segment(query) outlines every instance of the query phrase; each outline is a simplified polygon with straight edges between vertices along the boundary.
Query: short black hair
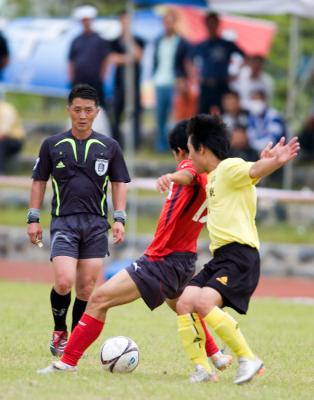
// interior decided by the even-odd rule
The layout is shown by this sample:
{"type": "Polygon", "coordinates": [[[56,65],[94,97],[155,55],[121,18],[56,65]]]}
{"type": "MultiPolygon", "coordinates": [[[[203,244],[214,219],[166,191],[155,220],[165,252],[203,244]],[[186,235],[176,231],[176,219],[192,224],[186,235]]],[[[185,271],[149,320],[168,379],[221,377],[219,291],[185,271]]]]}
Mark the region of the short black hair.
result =
{"type": "Polygon", "coordinates": [[[176,124],[174,128],[170,131],[168,138],[169,145],[171,149],[177,153],[178,153],[179,149],[179,148],[187,152],[188,152],[187,142],[188,140],[188,136],[187,129],[189,121],[189,120],[186,119],[181,121],[176,124]]]}
{"type": "Polygon", "coordinates": [[[208,12],[205,16],[205,20],[206,24],[209,20],[214,20],[218,23],[220,22],[220,18],[218,13],[212,11],[208,12]]]}
{"type": "Polygon", "coordinates": [[[77,98],[92,100],[95,102],[96,106],[99,106],[99,98],[96,89],[91,86],[87,84],[78,84],[73,87],[68,96],[68,104],[71,105],[74,99],[77,98]]]}
{"type": "Polygon", "coordinates": [[[238,99],[240,99],[240,95],[239,92],[238,92],[235,90],[229,89],[223,96],[223,97],[229,95],[230,95],[237,98],[238,99]]]}
{"type": "Polygon", "coordinates": [[[187,130],[190,137],[191,142],[195,150],[199,150],[201,145],[211,150],[220,161],[228,157],[229,157],[230,145],[228,137],[228,131],[227,127],[223,122],[217,115],[213,116],[205,114],[200,114],[190,119],[187,130]]]}

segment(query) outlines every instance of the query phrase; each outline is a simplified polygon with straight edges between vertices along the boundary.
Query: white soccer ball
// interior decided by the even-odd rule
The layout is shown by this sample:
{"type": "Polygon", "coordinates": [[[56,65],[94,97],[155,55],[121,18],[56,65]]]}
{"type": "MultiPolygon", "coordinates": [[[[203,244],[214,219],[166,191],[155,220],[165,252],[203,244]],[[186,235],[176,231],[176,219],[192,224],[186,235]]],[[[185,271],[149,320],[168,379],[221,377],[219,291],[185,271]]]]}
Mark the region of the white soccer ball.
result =
{"type": "Polygon", "coordinates": [[[102,344],[100,352],[100,357],[101,363],[104,369],[112,372],[125,373],[132,372],[137,366],[139,362],[139,349],[136,343],[131,339],[127,337],[121,336],[117,336],[108,339],[102,344]]]}

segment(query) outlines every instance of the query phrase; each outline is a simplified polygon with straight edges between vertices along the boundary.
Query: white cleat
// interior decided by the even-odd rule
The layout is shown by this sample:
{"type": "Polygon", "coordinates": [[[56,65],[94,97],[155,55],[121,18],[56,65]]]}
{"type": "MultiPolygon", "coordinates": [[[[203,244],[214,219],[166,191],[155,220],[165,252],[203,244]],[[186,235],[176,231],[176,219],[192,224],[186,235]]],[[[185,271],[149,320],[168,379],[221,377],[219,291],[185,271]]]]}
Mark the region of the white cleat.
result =
{"type": "Polygon", "coordinates": [[[218,355],[217,353],[210,357],[209,358],[217,370],[223,371],[229,367],[232,363],[233,359],[231,355],[221,353],[220,351],[218,355]]]}
{"type": "Polygon", "coordinates": [[[77,372],[77,367],[75,366],[71,366],[61,361],[58,361],[54,362],[47,367],[42,369],[37,370],[37,373],[40,374],[44,375],[59,372],[77,372]]]}
{"type": "Polygon", "coordinates": [[[249,382],[254,376],[258,374],[262,374],[264,372],[264,368],[263,363],[258,357],[255,357],[255,359],[250,359],[243,357],[239,357],[239,366],[238,368],[236,377],[234,381],[235,384],[242,384],[246,382],[249,382]]]}
{"type": "Polygon", "coordinates": [[[209,382],[216,382],[219,380],[218,379],[215,373],[209,373],[204,367],[200,365],[196,365],[195,372],[191,375],[189,379],[190,383],[209,382]]]}

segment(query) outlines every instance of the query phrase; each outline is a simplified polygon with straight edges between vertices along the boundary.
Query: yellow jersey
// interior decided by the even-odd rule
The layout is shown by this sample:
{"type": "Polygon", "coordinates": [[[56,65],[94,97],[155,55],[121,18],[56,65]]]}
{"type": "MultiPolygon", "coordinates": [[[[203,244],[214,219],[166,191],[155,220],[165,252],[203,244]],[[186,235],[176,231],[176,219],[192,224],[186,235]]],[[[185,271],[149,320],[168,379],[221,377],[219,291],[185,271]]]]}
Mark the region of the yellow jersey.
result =
{"type": "Polygon", "coordinates": [[[247,162],[239,158],[227,158],[219,163],[217,167],[213,171],[208,174],[207,189],[206,187],[208,208],[207,221],[207,228],[209,232],[210,242],[210,249],[212,254],[219,248],[227,244],[234,242],[247,245],[259,249],[259,240],[255,222],[257,197],[255,185],[260,179],[252,179],[249,174],[250,169],[253,164],[252,162],[247,162]]]}

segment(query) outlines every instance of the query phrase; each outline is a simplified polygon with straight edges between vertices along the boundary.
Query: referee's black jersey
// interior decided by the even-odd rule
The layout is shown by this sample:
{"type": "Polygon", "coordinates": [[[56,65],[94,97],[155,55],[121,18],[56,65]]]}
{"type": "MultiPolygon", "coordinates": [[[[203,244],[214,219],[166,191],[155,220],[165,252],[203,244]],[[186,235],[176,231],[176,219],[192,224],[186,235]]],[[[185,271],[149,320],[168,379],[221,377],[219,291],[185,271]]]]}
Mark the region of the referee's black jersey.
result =
{"type": "Polygon", "coordinates": [[[40,149],[39,156],[33,169],[32,179],[47,181],[51,175],[54,194],[52,201],[52,216],[63,216],[81,213],[91,213],[107,217],[107,202],[106,200],[108,181],[115,182],[130,182],[129,174],[119,144],[113,139],[93,131],[87,139],[79,140],[74,137],[71,130],[45,139],[40,149]]]}

